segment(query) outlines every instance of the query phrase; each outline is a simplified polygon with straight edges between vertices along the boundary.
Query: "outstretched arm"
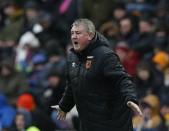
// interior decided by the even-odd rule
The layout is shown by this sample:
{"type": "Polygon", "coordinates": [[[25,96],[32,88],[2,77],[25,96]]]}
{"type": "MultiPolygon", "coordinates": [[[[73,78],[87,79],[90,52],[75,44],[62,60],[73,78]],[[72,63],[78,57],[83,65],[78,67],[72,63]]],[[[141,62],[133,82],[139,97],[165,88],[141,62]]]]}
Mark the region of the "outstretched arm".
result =
{"type": "Polygon", "coordinates": [[[114,53],[112,52],[108,53],[104,56],[104,69],[103,71],[105,76],[112,81],[113,85],[119,92],[123,99],[125,104],[130,108],[137,114],[141,116],[142,116],[142,113],[138,105],[136,92],[135,88],[135,84],[133,82],[131,78],[125,70],[121,64],[120,61],[119,57],[114,53]]]}

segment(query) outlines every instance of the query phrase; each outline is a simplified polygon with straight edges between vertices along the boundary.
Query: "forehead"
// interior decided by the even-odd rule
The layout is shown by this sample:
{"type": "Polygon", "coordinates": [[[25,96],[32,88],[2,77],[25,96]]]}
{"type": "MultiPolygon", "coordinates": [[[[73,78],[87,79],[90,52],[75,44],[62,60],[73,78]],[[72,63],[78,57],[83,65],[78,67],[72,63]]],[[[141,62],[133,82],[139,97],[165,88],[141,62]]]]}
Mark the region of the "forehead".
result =
{"type": "Polygon", "coordinates": [[[79,24],[77,25],[73,25],[71,29],[71,31],[86,31],[85,26],[83,24],[79,24]]]}

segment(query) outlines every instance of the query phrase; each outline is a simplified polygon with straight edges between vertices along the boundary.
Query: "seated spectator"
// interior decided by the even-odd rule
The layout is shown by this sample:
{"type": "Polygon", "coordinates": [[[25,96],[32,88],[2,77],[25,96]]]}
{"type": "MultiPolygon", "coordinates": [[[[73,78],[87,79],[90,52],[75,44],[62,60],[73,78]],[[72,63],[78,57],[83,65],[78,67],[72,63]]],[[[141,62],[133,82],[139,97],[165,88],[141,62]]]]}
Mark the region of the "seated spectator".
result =
{"type": "Polygon", "coordinates": [[[45,66],[46,74],[48,75],[52,70],[56,70],[60,72],[60,74],[63,74],[64,76],[65,70],[66,60],[64,56],[65,51],[64,53],[64,51],[59,44],[59,42],[55,40],[51,40],[47,42],[45,46],[45,51],[47,55],[48,59],[48,61],[45,66]]]}
{"type": "MultiPolygon", "coordinates": [[[[167,98],[167,100],[165,99],[166,100],[161,100],[161,107],[160,112],[163,118],[164,118],[164,122],[165,126],[169,129],[169,102],[167,98]]],[[[166,129],[166,131],[167,131],[167,130],[166,129]]]]}
{"type": "Polygon", "coordinates": [[[3,9],[3,12],[5,16],[6,16],[4,21],[4,25],[0,31],[0,40],[4,41],[4,43],[8,43],[10,40],[13,45],[18,38],[22,29],[23,19],[23,11],[15,2],[9,1],[7,2],[6,3],[2,9],[3,9]]]}
{"type": "Polygon", "coordinates": [[[56,128],[55,124],[52,121],[49,116],[42,111],[37,105],[35,101],[35,99],[32,95],[28,93],[25,93],[20,96],[19,97],[17,103],[17,108],[20,109],[24,109],[30,112],[31,114],[32,121],[32,125],[36,126],[37,127],[42,131],[54,131],[56,128]]]}
{"type": "Polygon", "coordinates": [[[162,1],[165,3],[161,4],[161,3],[157,5],[155,12],[156,15],[155,20],[159,25],[166,25],[167,26],[166,30],[168,27],[169,17],[168,10],[169,12],[168,7],[169,2],[168,4],[167,0],[162,1]],[[164,2],[165,1],[167,2],[164,2]]]}
{"type": "Polygon", "coordinates": [[[58,72],[60,71],[52,70],[49,74],[47,80],[47,86],[44,87],[44,90],[41,96],[40,102],[41,102],[43,106],[43,110],[50,114],[52,110],[50,109],[53,109],[49,107],[52,105],[57,105],[62,97],[62,96],[64,92],[64,90],[66,86],[66,84],[62,76],[63,75],[58,72]]]}
{"type": "Polygon", "coordinates": [[[167,66],[167,70],[166,68],[164,72],[164,77],[163,84],[160,89],[159,94],[160,101],[165,104],[167,104],[167,102],[169,99],[169,69],[167,66]]]}
{"type": "Polygon", "coordinates": [[[0,92],[3,92],[8,98],[10,103],[15,105],[16,104],[16,100],[19,95],[28,90],[28,83],[26,78],[22,73],[18,73],[14,68],[13,63],[9,60],[5,60],[1,62],[0,69],[0,92]]]}
{"type": "Polygon", "coordinates": [[[0,126],[0,130],[7,129],[9,129],[11,127],[16,114],[16,112],[15,108],[14,108],[10,105],[9,104],[7,100],[7,97],[3,94],[1,92],[0,97],[0,121],[1,125],[0,126]]]}
{"type": "MultiPolygon", "coordinates": [[[[137,72],[135,77],[136,87],[137,85],[136,91],[137,89],[138,98],[141,99],[146,96],[150,94],[155,93],[156,89],[157,84],[158,85],[157,81],[155,81],[155,77],[150,65],[151,64],[149,64],[145,61],[141,61],[137,66],[137,72]]],[[[157,88],[159,88],[158,86],[157,88]]]]}
{"type": "Polygon", "coordinates": [[[0,5],[0,24],[2,24],[0,28],[0,60],[3,60],[7,58],[14,58],[15,52],[14,47],[15,49],[16,42],[19,36],[22,29],[23,19],[23,11],[21,7],[16,4],[16,2],[12,1],[5,1],[3,5],[0,5]]]}
{"type": "Polygon", "coordinates": [[[139,53],[136,51],[129,49],[129,48],[126,42],[124,41],[120,41],[120,43],[119,41],[115,47],[115,51],[118,55],[123,65],[126,70],[130,75],[135,76],[136,74],[136,65],[139,63],[140,59],[140,53],[139,53]]]}
{"type": "Polygon", "coordinates": [[[28,126],[27,119],[25,113],[25,111],[24,113],[22,109],[22,111],[20,110],[19,110],[16,115],[14,120],[14,124],[10,129],[10,131],[40,131],[40,129],[39,129],[35,126],[33,126],[30,122],[28,126]]]}
{"type": "Polygon", "coordinates": [[[25,131],[26,130],[25,119],[23,114],[21,113],[17,113],[14,120],[14,124],[10,130],[11,131],[25,131]]]}
{"type": "Polygon", "coordinates": [[[33,54],[32,61],[32,70],[28,75],[28,79],[30,87],[32,92],[36,94],[37,93],[41,90],[41,85],[43,81],[45,78],[46,74],[45,65],[47,61],[47,58],[45,54],[43,53],[38,53],[34,55],[33,54]]]}
{"type": "Polygon", "coordinates": [[[102,24],[99,30],[100,33],[101,31],[102,35],[103,33],[105,37],[109,40],[110,46],[113,50],[114,48],[117,43],[119,33],[119,29],[118,25],[114,22],[110,21],[106,21],[108,22],[103,23],[103,26],[102,24]]]}
{"type": "Polygon", "coordinates": [[[130,48],[136,44],[137,44],[137,43],[139,39],[139,34],[136,30],[134,26],[133,22],[129,17],[125,17],[127,18],[124,18],[119,21],[120,27],[120,32],[119,39],[122,40],[126,41],[129,47],[130,48]]]}
{"type": "Polygon", "coordinates": [[[114,4],[113,9],[111,13],[113,21],[118,23],[119,21],[128,15],[126,9],[126,5],[122,2],[118,2],[114,4]]]}
{"type": "Polygon", "coordinates": [[[157,53],[159,51],[163,51],[161,50],[168,51],[168,37],[167,39],[168,34],[167,27],[163,25],[162,25],[158,27],[156,27],[155,34],[154,43],[153,41],[154,44],[153,49],[154,47],[154,52],[157,53]]]}
{"type": "Polygon", "coordinates": [[[26,32],[32,30],[33,26],[38,22],[38,18],[40,11],[40,5],[37,1],[31,0],[27,1],[26,1],[24,5],[24,14],[25,12],[24,23],[23,30],[21,31],[26,32]]]}
{"type": "Polygon", "coordinates": [[[151,57],[153,53],[153,48],[154,44],[153,46],[154,42],[153,44],[154,39],[153,28],[153,23],[151,19],[152,18],[141,17],[138,24],[139,26],[139,34],[140,32],[139,38],[136,44],[132,45],[132,49],[140,53],[141,53],[141,54],[144,59],[148,59],[148,61],[151,57]]]}
{"type": "Polygon", "coordinates": [[[160,110],[160,102],[157,96],[153,95],[149,95],[145,97],[144,97],[142,101],[141,100],[141,105],[143,109],[143,117],[134,116],[133,119],[133,125],[135,129],[135,131],[139,131],[137,130],[144,131],[157,131],[157,130],[161,124],[163,122],[159,112],[160,110]]]}
{"type": "Polygon", "coordinates": [[[16,67],[19,72],[29,73],[31,70],[31,61],[34,54],[39,50],[40,44],[39,40],[38,40],[32,32],[28,31],[21,35],[20,40],[19,38],[19,42],[16,48],[16,54],[15,61],[16,67]]]}

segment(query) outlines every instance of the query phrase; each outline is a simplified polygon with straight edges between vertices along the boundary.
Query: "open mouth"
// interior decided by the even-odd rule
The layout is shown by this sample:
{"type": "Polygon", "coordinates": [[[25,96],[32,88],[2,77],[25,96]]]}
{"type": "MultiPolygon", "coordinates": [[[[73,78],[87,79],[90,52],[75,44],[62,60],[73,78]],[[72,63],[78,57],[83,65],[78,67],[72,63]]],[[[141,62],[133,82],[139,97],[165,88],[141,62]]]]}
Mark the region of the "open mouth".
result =
{"type": "Polygon", "coordinates": [[[76,45],[79,43],[76,41],[73,43],[76,45]]]}

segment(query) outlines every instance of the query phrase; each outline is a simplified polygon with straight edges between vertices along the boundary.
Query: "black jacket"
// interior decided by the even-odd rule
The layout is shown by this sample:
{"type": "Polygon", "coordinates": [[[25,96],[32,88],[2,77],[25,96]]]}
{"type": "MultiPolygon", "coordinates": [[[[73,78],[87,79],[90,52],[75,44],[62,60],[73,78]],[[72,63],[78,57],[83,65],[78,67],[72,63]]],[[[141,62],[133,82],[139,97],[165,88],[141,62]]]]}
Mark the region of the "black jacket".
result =
{"type": "Polygon", "coordinates": [[[68,84],[64,96],[60,102],[59,105],[62,110],[66,112],[70,111],[71,108],[76,104],[80,119],[81,123],[81,130],[84,131],[133,131],[132,124],[132,117],[131,110],[126,106],[127,101],[131,100],[137,103],[135,91],[135,86],[131,80],[129,76],[124,70],[124,69],[120,63],[118,57],[107,45],[107,40],[101,34],[97,33],[95,37],[88,47],[82,52],[80,54],[75,52],[73,49],[68,57],[68,66],[67,70],[68,84]],[[94,57],[87,61],[88,56],[94,57]]]}

